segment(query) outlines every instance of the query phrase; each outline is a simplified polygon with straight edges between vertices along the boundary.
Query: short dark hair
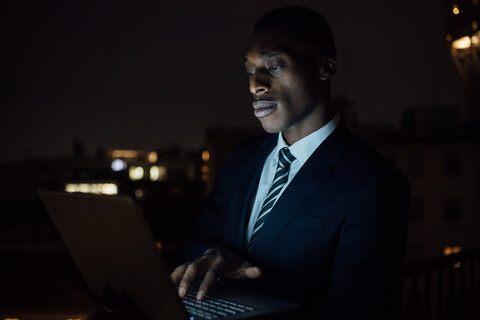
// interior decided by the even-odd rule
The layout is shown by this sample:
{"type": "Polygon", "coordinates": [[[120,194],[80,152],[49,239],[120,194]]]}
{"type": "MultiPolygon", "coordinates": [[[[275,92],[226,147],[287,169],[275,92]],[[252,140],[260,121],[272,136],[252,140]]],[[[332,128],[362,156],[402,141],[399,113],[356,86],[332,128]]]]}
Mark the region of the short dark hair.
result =
{"type": "Polygon", "coordinates": [[[266,29],[281,27],[288,27],[300,35],[309,42],[319,46],[324,50],[326,55],[330,58],[336,59],[336,48],[332,33],[329,25],[321,14],[311,9],[300,6],[289,6],[287,7],[275,9],[270,12],[263,15],[256,23],[254,27],[254,35],[266,29]]]}

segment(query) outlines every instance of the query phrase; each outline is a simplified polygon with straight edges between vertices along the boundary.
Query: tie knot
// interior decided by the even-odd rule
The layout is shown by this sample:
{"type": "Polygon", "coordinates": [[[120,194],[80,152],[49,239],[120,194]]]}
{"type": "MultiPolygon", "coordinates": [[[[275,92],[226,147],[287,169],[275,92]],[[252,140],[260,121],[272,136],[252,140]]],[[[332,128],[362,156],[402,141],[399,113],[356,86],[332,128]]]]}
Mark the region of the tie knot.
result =
{"type": "Polygon", "coordinates": [[[285,147],[281,149],[279,153],[279,165],[281,165],[283,167],[287,167],[296,159],[291,153],[287,147],[285,147]]]}

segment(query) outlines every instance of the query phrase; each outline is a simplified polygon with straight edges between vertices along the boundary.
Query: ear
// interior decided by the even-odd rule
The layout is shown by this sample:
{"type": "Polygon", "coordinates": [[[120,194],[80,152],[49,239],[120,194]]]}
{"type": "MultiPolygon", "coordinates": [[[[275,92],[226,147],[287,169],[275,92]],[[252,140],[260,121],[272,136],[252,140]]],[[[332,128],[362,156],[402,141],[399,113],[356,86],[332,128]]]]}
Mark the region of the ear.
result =
{"type": "Polygon", "coordinates": [[[335,74],[337,65],[335,60],[330,58],[326,58],[322,63],[320,66],[319,75],[321,80],[329,80],[335,74]]]}

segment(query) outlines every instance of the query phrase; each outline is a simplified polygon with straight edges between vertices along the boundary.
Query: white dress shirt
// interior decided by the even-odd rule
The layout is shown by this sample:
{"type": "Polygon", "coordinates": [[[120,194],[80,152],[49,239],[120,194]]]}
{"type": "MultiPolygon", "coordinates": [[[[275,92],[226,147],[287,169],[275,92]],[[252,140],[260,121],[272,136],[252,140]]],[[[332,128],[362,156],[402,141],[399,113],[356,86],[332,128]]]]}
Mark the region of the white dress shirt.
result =
{"type": "Polygon", "coordinates": [[[291,181],[311,155],[330,134],[336,128],[340,121],[340,117],[338,112],[331,121],[321,128],[296,142],[289,147],[285,141],[281,133],[278,134],[278,141],[276,146],[269,155],[266,160],[263,167],[258,187],[247,230],[247,240],[250,240],[257,218],[275,175],[278,162],[279,152],[282,148],[287,147],[291,153],[296,159],[292,162],[287,183],[283,187],[278,196],[277,200],[291,181]]]}

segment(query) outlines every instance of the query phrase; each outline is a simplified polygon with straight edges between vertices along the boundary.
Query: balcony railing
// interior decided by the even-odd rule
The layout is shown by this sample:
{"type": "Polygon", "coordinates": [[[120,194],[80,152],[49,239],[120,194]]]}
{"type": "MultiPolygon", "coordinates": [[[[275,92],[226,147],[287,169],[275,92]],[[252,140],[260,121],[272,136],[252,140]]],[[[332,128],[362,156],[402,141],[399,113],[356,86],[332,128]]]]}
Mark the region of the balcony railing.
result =
{"type": "Polygon", "coordinates": [[[480,319],[480,248],[479,248],[429,260],[407,264],[404,277],[404,291],[400,319],[416,320],[421,319],[436,319],[441,320],[462,319],[480,319]]]}

